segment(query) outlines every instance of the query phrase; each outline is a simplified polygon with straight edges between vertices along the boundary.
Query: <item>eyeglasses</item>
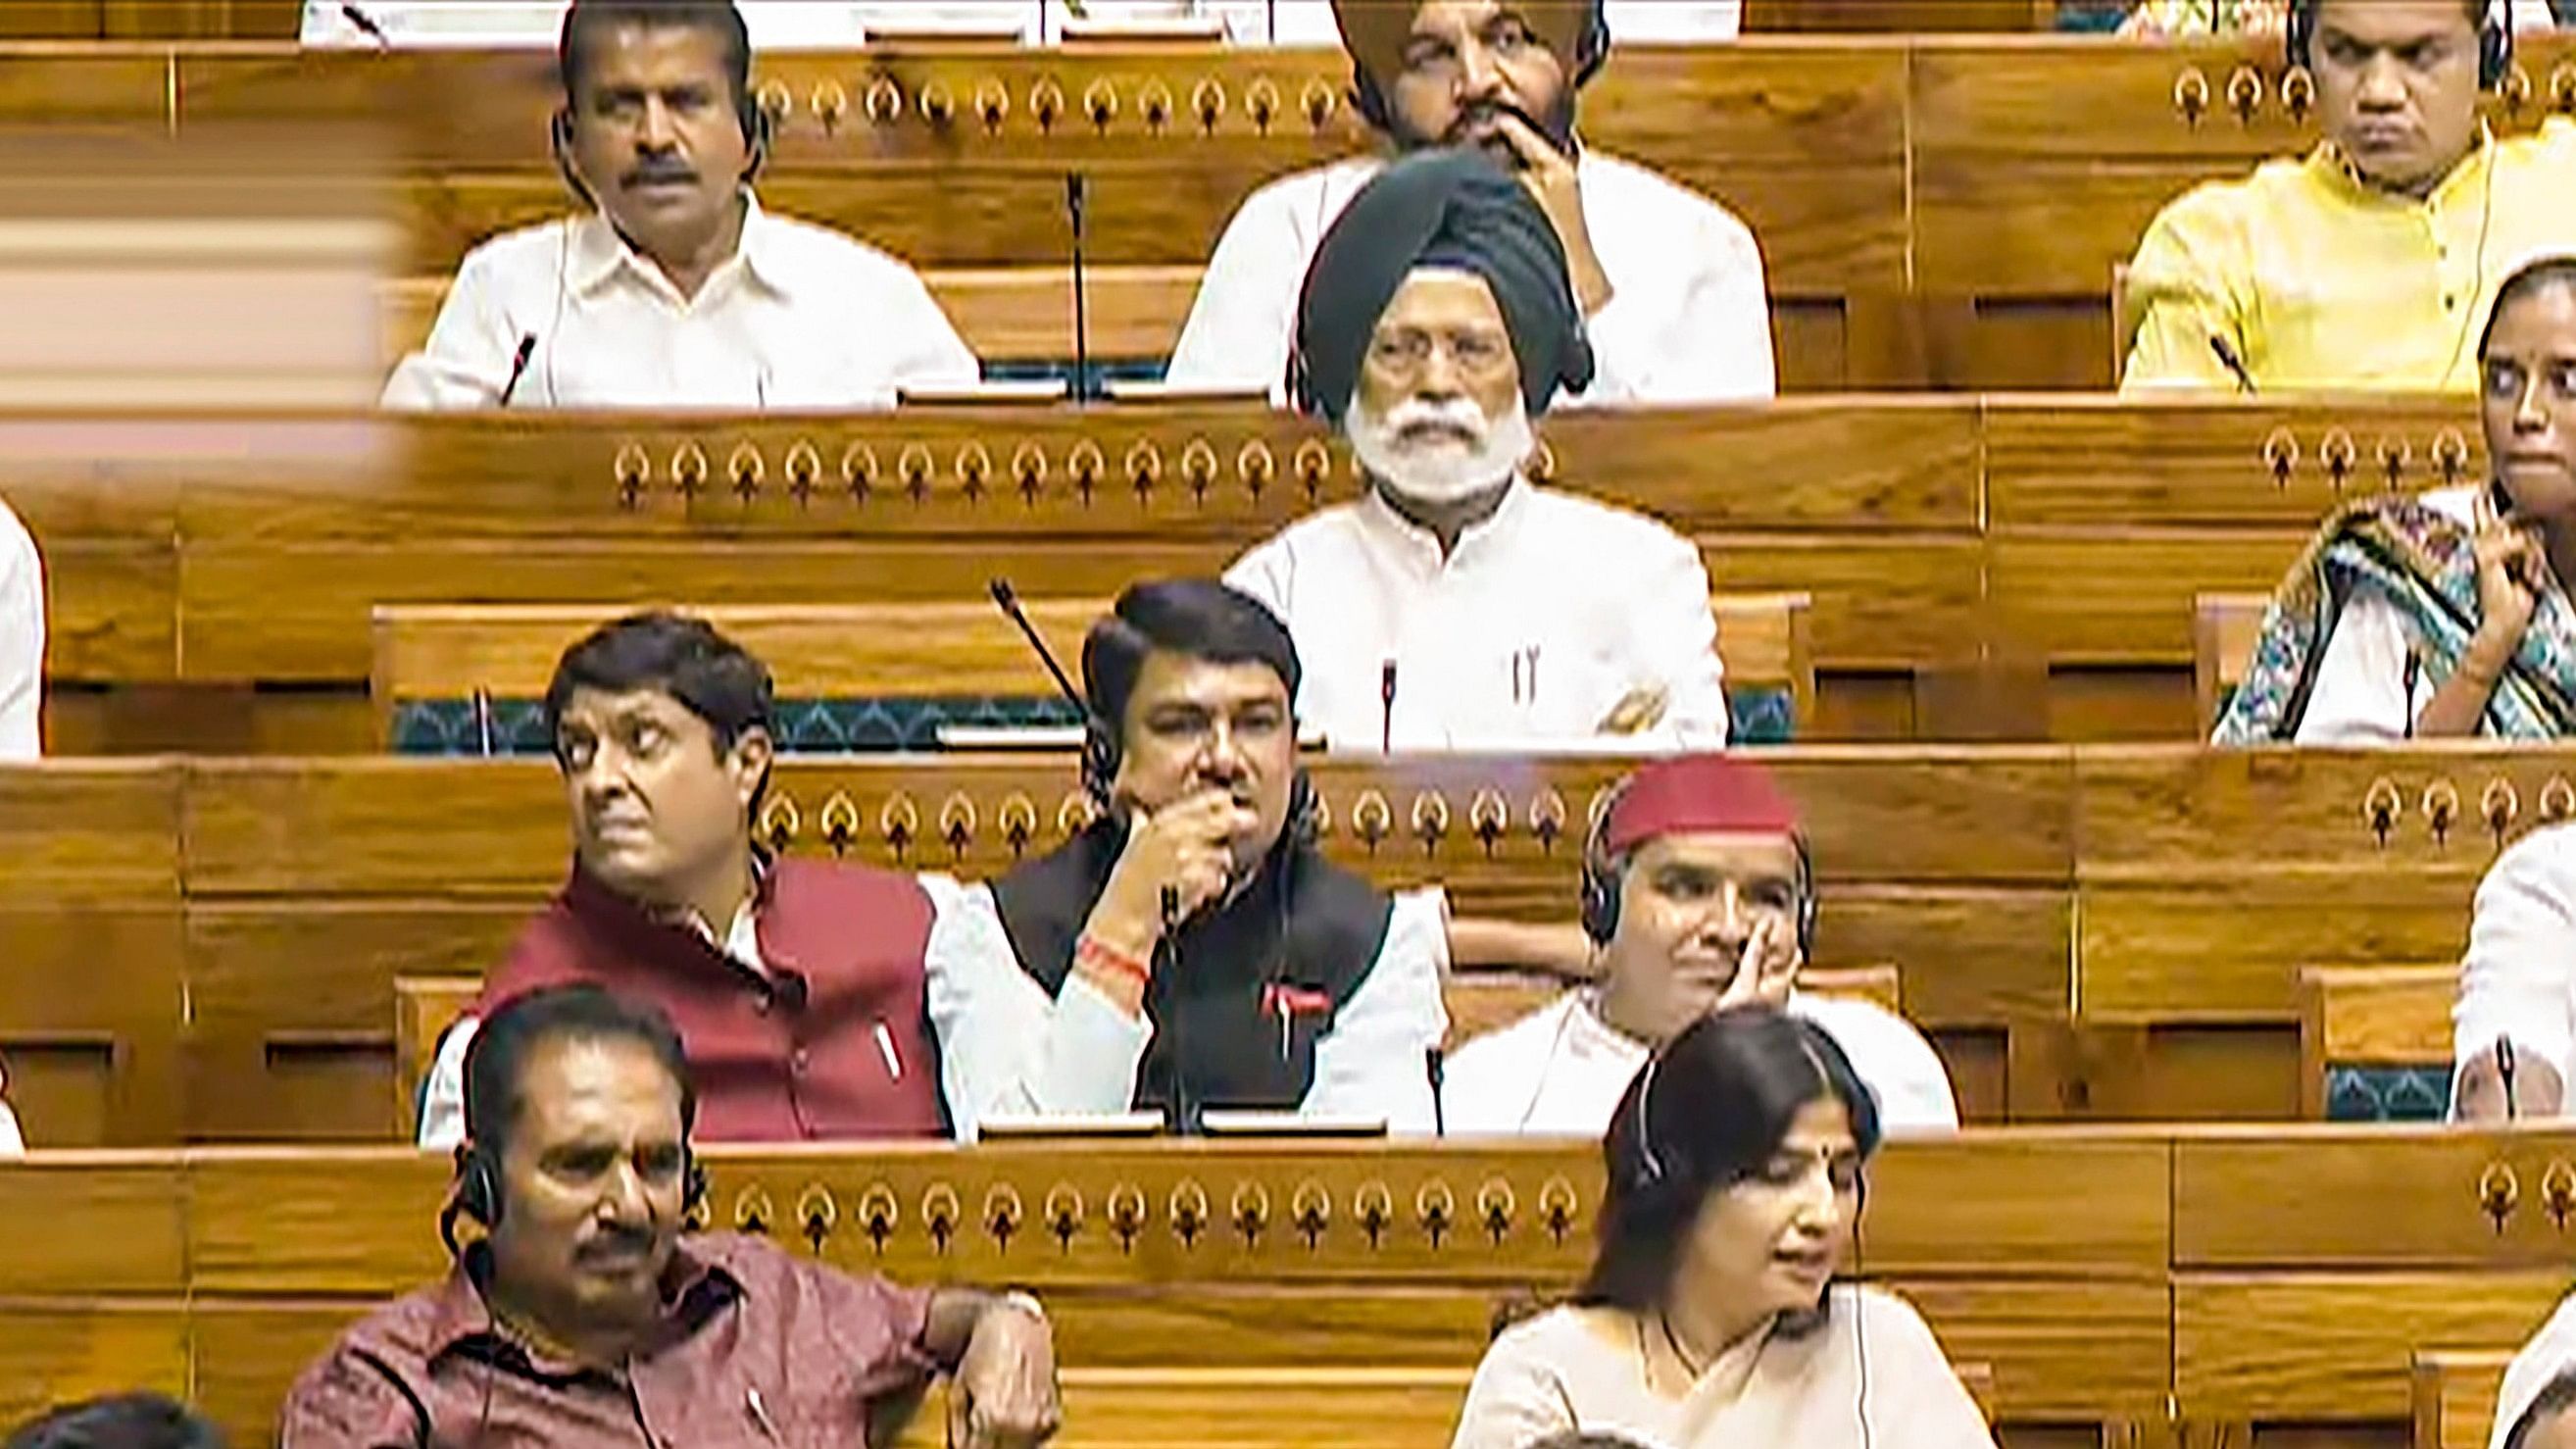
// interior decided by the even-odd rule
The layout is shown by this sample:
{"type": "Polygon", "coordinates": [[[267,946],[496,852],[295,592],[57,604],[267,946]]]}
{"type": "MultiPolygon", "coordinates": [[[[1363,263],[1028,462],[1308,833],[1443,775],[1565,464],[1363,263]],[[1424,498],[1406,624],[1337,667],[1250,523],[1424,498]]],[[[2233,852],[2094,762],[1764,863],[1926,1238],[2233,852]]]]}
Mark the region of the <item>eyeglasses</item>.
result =
{"type": "Polygon", "coordinates": [[[1458,370],[1471,376],[1488,376],[1508,366],[1512,356],[1508,337],[1500,331],[1487,329],[1462,329],[1436,335],[1425,329],[1405,327],[1385,329],[1372,336],[1367,355],[1371,366],[1392,375],[1408,378],[1419,374],[1436,351],[1445,350],[1458,370]]]}

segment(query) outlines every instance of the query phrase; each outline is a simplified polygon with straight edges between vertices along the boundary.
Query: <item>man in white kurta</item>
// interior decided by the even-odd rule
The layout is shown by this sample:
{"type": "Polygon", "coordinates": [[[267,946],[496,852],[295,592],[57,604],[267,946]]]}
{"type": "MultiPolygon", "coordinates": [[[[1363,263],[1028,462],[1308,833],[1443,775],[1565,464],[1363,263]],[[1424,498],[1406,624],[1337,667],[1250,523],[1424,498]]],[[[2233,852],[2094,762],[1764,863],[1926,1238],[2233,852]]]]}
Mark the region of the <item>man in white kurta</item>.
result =
{"type": "Polygon", "coordinates": [[[1959,1117],[1947,1072],[1927,1040],[1904,1019],[1872,1003],[1800,993],[1795,985],[1813,915],[1813,878],[1791,807],[1759,766],[1736,756],[1702,754],[1649,764],[1625,785],[1586,853],[1587,866],[1617,905],[1586,912],[1604,976],[1505,1028],[1469,1042],[1449,1057],[1442,1096],[1448,1132],[1463,1136],[1526,1134],[1598,1137],[1650,1052],[1709,1011],[1765,1001],[1813,1021],[1836,1039],[1876,1098],[1884,1127],[1897,1130],[1955,1130],[1959,1117]]]}
{"type": "Polygon", "coordinates": [[[1562,391],[1581,391],[1593,371],[1560,240],[1541,207],[1503,170],[1475,151],[1429,151],[1383,172],[1339,218],[1316,255],[1300,305],[1301,402],[1342,429],[1368,483],[1361,501],[1326,508],[1247,552],[1226,577],[1287,621],[1306,666],[1300,716],[1336,749],[1506,749],[1613,740],[1644,749],[1723,744],[1728,720],[1706,572],[1695,547],[1653,519],[1525,481],[1518,466],[1533,450],[1531,422],[1562,391]]]}
{"type": "Polygon", "coordinates": [[[657,10],[589,5],[567,10],[560,52],[565,105],[557,120],[559,159],[590,213],[509,233],[475,248],[458,271],[424,349],[403,360],[383,393],[387,407],[424,409],[506,407],[838,409],[894,406],[902,391],[973,385],[981,369],[916,275],[899,261],[835,231],[766,214],[750,189],[763,149],[743,121],[750,51],[741,17],[728,7],[657,10]]]}
{"type": "Polygon", "coordinates": [[[2496,1121],[2506,1117],[2503,1066],[2510,1057],[2515,1117],[2558,1117],[2565,1112],[2565,1084],[2576,1071],[2576,825],[2562,824],[2535,830],[2499,854],[2477,889],[2454,1017],[2455,1055],[2454,1115],[2466,1121],[2496,1121]]]}
{"type": "MultiPolygon", "coordinates": [[[[2554,1420],[2565,1417],[2569,1388],[2557,1381],[2576,1372],[2576,1295],[2563,1300],[2537,1334],[2515,1355],[2502,1381],[2489,1441],[2490,1449],[2517,1449],[2510,1437],[2514,1428],[2546,1393],[2561,1405],[2560,1414],[2548,1416],[2554,1420]]],[[[2526,1440],[2534,1446],[2561,1441],[2526,1440]]]]}
{"type": "Polygon", "coordinates": [[[34,760],[42,754],[41,716],[47,623],[45,585],[41,558],[30,534],[5,503],[0,503],[0,762],[34,760]]]}
{"type": "MultiPolygon", "coordinates": [[[[23,1155],[25,1149],[19,1121],[4,1095],[0,1095],[0,1157],[13,1157],[23,1155]]],[[[0,1064],[0,1094],[5,1094],[7,1083],[5,1064],[0,1064]]]]}
{"type": "MultiPolygon", "coordinates": [[[[1608,26],[1626,23],[1615,13],[1596,29],[1589,0],[1439,0],[1408,16],[1394,5],[1336,4],[1362,93],[1382,98],[1378,120],[1393,155],[1446,144],[1483,147],[1505,158],[1547,208],[1568,252],[1598,362],[1598,377],[1571,405],[1688,404],[1770,397],[1776,382],[1763,262],[1752,232],[1722,206],[1646,168],[1581,145],[1574,132],[1575,93],[1606,56],[1608,26]]],[[[1243,203],[1214,250],[1167,375],[1178,386],[1265,390],[1281,400],[1296,321],[1299,283],[1329,226],[1387,161],[1372,154],[1296,174],[1264,187],[1243,203]]]]}

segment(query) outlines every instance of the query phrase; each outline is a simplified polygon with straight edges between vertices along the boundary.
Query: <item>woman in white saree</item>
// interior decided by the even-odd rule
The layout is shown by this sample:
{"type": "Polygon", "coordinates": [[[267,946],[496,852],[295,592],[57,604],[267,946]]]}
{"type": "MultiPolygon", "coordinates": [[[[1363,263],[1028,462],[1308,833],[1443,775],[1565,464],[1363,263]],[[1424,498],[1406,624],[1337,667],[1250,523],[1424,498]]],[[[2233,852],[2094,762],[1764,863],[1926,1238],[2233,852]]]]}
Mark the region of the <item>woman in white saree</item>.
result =
{"type": "Polygon", "coordinates": [[[1863,1166],[1880,1139],[1875,1102],[1834,1040],[1807,1021],[1761,1008],[1725,1012],[1697,1022],[1649,1061],[1628,1089],[1603,1144],[1608,1183],[1598,1256],[1575,1301],[1503,1332],[1477,1369],[1452,1449],[1517,1449],[1565,1433],[1620,1436],[1655,1449],[1732,1449],[1773,1445],[1820,1449],[1994,1449],[1989,1429],[1925,1323],[1906,1302],[1879,1289],[1835,1282],[1857,1227],[1865,1192],[1863,1166]]]}

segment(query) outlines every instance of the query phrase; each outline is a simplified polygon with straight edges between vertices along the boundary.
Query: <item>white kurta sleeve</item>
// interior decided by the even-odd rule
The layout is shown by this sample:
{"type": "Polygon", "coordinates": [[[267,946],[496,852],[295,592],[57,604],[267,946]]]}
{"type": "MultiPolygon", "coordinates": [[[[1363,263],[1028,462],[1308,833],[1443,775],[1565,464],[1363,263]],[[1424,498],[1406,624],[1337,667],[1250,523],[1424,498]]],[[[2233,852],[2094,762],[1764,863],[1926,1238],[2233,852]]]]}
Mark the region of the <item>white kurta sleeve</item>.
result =
{"type": "Polygon", "coordinates": [[[416,1135],[417,1145],[425,1149],[451,1150],[464,1140],[464,1063],[468,1049],[479,1030],[479,1019],[467,1015],[458,1019],[443,1037],[423,1089],[416,1135]]]}
{"type": "Polygon", "coordinates": [[[2489,1442],[2490,1449],[2502,1449],[2513,1427],[2549,1383],[2565,1371],[2576,1367],[2576,1296],[2563,1299],[2541,1330],[2518,1351],[2502,1379],[2489,1442]]]}
{"type": "Polygon", "coordinates": [[[1960,1126],[1955,1095],[1944,1064],[1928,1040],[1909,1021],[1871,1002],[1799,995],[1792,998],[1790,1010],[1822,1027],[1842,1048],[1876,1100],[1883,1129],[1894,1131],[1954,1131],[1960,1126]]]}
{"type": "Polygon", "coordinates": [[[1166,381],[1180,386],[1260,388],[1279,401],[1286,398],[1285,373],[1295,326],[1296,301],[1309,261],[1285,196],[1267,188],[1248,197],[1228,225],[1209,260],[1190,313],[1167,368],[1166,381]]]}
{"type": "Polygon", "coordinates": [[[897,339],[898,352],[889,372],[895,389],[956,388],[978,384],[982,375],[978,357],[964,341],[918,274],[907,274],[902,281],[895,313],[875,335],[897,339]]]}
{"type": "Polygon", "coordinates": [[[521,334],[512,331],[495,293],[494,265],[488,252],[478,249],[461,264],[423,349],[406,357],[395,369],[380,398],[381,407],[406,410],[442,410],[493,407],[508,384],[521,334]]]}
{"type": "Polygon", "coordinates": [[[1124,1112],[1133,1105],[1137,1072],[1153,1034],[1148,1018],[1128,1016],[1075,973],[1054,998],[1021,967],[988,887],[925,874],[920,881],[933,902],[935,918],[926,951],[928,1011],[942,1052],[943,1087],[957,1140],[974,1141],[980,1121],[992,1115],[1050,1115],[1124,1112]]]}
{"type": "Polygon", "coordinates": [[[42,753],[41,721],[47,629],[45,588],[41,558],[29,533],[5,505],[0,505],[0,760],[24,761],[37,759],[42,753]]]}
{"type": "Polygon", "coordinates": [[[2521,1053],[2547,1061],[2559,1072],[2562,1083],[2576,1081],[2576,1026],[2571,1026],[2571,971],[2576,971],[2576,826],[2564,825],[2531,833],[2500,854],[2477,889],[2455,1014],[2455,1062],[2462,1065],[2508,1035],[2521,1053]]]}
{"type": "Polygon", "coordinates": [[[1409,892],[1395,897],[1386,937],[1366,979],[1342,1005],[1332,1030],[1316,1043],[1313,1080],[1300,1106],[1301,1114],[1323,1117],[1384,1118],[1392,1133],[1429,1135],[1436,1127],[1427,1053],[1441,1045],[1448,1028],[1441,990],[1447,959],[1445,910],[1437,892],[1409,892]]]}
{"type": "Polygon", "coordinates": [[[1543,1319],[1519,1324],[1496,1339],[1475,1370],[1450,1449],[1524,1449],[1552,1435],[1579,1427],[1562,1369],[1544,1352],[1543,1319]]]}
{"type": "Polygon", "coordinates": [[[2294,739],[2302,745],[2370,744],[2396,742],[2408,736],[2414,712],[2408,693],[2410,647],[2397,609],[2374,591],[2360,587],[2346,598],[2316,673],[2309,700],[2294,739]]]}
{"type": "Polygon", "coordinates": [[[25,1146],[19,1122],[12,1108],[4,1101],[0,1101],[0,1157],[16,1157],[24,1154],[25,1146]]]}
{"type": "Polygon", "coordinates": [[[1778,389],[1763,257],[1750,230],[1722,212],[1710,217],[1693,236],[1673,245],[1691,261],[1676,313],[1668,298],[1647,294],[1615,297],[1590,323],[1602,377],[1584,396],[1588,404],[1701,404],[1773,397],[1778,389]]]}
{"type": "Polygon", "coordinates": [[[1718,653],[1709,578],[1696,546],[1670,535],[1652,557],[1636,559],[1621,566],[1635,569],[1638,582],[1623,620],[1646,681],[1661,685],[1668,698],[1659,732],[1681,748],[1718,748],[1726,742],[1730,724],[1723,669],[1718,653]]]}

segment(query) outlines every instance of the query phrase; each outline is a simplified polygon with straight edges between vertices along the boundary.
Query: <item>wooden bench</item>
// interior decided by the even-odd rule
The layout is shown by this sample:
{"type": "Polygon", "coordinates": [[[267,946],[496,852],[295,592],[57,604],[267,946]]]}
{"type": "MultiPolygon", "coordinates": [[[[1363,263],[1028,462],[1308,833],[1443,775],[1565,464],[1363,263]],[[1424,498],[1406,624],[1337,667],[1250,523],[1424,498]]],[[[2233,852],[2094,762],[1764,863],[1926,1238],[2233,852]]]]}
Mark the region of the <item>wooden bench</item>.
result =
{"type": "MultiPolygon", "coordinates": [[[[373,749],[377,729],[363,697],[374,607],[471,602],[563,604],[644,596],[726,605],[952,601],[979,597],[999,547],[1028,596],[1102,598],[1146,574],[1218,571],[1244,548],[1354,487],[1347,458],[1308,426],[1257,407],[1164,405],[1083,410],[946,410],[839,419],[0,418],[12,503],[45,547],[52,590],[56,747],[281,752],[373,749]],[[142,692],[98,702],[71,684],[142,692]],[[116,491],[94,485],[103,458],[120,470],[116,491]],[[254,695],[253,680],[297,687],[254,695]]],[[[1927,679],[2024,665],[2050,681],[2042,709],[2009,737],[2182,737],[2199,732],[2189,684],[2197,595],[2271,587],[2325,511],[2389,458],[2405,488],[2436,487],[2478,469],[2473,419],[2448,401],[2138,404],[1962,398],[1822,402],[1549,419],[1541,472],[1564,485],[1660,516],[1700,545],[1721,592],[1807,594],[1818,730],[1833,738],[1993,737],[1979,706],[1948,706],[1927,679]]]]}
{"type": "Polygon", "coordinates": [[[2306,967],[2299,972],[2302,1114],[2314,1120],[2328,1117],[2330,1068],[2447,1070],[2453,1059],[2451,1012],[2459,991],[2460,969],[2455,961],[2440,964],[2306,967]]]}
{"type": "Polygon", "coordinates": [[[2493,1429],[2503,1378],[2513,1355],[2508,1351],[2419,1350],[2413,1357],[2413,1449],[2486,1449],[2493,1429]]]}
{"type": "MultiPolygon", "coordinates": [[[[824,605],[662,605],[701,615],[768,665],[781,700],[1053,696],[1043,665],[1010,621],[986,598],[968,600],[824,605]]],[[[639,603],[549,605],[431,605],[378,607],[372,616],[375,647],[371,683],[381,742],[390,747],[397,708],[412,700],[541,700],[561,652],[600,624],[650,605],[639,603]]],[[[1803,594],[1716,595],[1709,601],[1731,694],[1774,694],[1787,698],[1792,729],[1809,717],[1816,687],[1805,627],[1809,601],[1803,594]]],[[[1078,661],[1085,631],[1111,607],[1108,598],[1022,600],[1031,621],[1068,670],[1078,661]]]]}
{"type": "MultiPolygon", "coordinates": [[[[2163,1127],[1989,1131],[1892,1142],[1871,1166],[1870,1214],[1858,1269],[1918,1305],[1956,1362],[1986,1366],[1984,1400],[2009,1441],[2064,1435],[2210,1444],[2289,1427],[2339,1442],[2402,1438],[2417,1404],[2418,1355],[2509,1352],[2565,1293],[2562,1235],[2532,1184],[2576,1155],[2576,1134],[2553,1127],[2500,1132],[2163,1127]],[[2526,1190],[2493,1218],[2478,1204],[2503,1173],[2526,1190]],[[2083,1212],[2067,1212],[2067,1183],[2085,1184],[2083,1212]]],[[[1564,1291],[1586,1264],[1600,1191],[1597,1147],[1577,1142],[1494,1145],[1113,1143],[709,1150],[713,1225],[772,1233],[794,1250],[903,1281],[1024,1282],[1048,1298],[1066,1365],[1109,1414],[1165,1415],[1292,1371],[1405,1400],[1450,1392],[1480,1355],[1500,1296],[1564,1291]]],[[[257,1437],[293,1372],[371,1301],[425,1282],[444,1267],[429,1225],[446,1187],[448,1164],[426,1153],[273,1150],[61,1156],[0,1168],[0,1231],[46,1250],[0,1258],[0,1364],[0,1413],[121,1380],[188,1387],[240,1438],[257,1437]]]]}
{"type": "Polygon", "coordinates": [[[2242,682],[2260,635],[2262,623],[2270,601],[2268,595],[2247,593],[2200,594],[2194,608],[2194,678],[2196,717],[2204,731],[2214,728],[2219,714],[2242,682]]]}

